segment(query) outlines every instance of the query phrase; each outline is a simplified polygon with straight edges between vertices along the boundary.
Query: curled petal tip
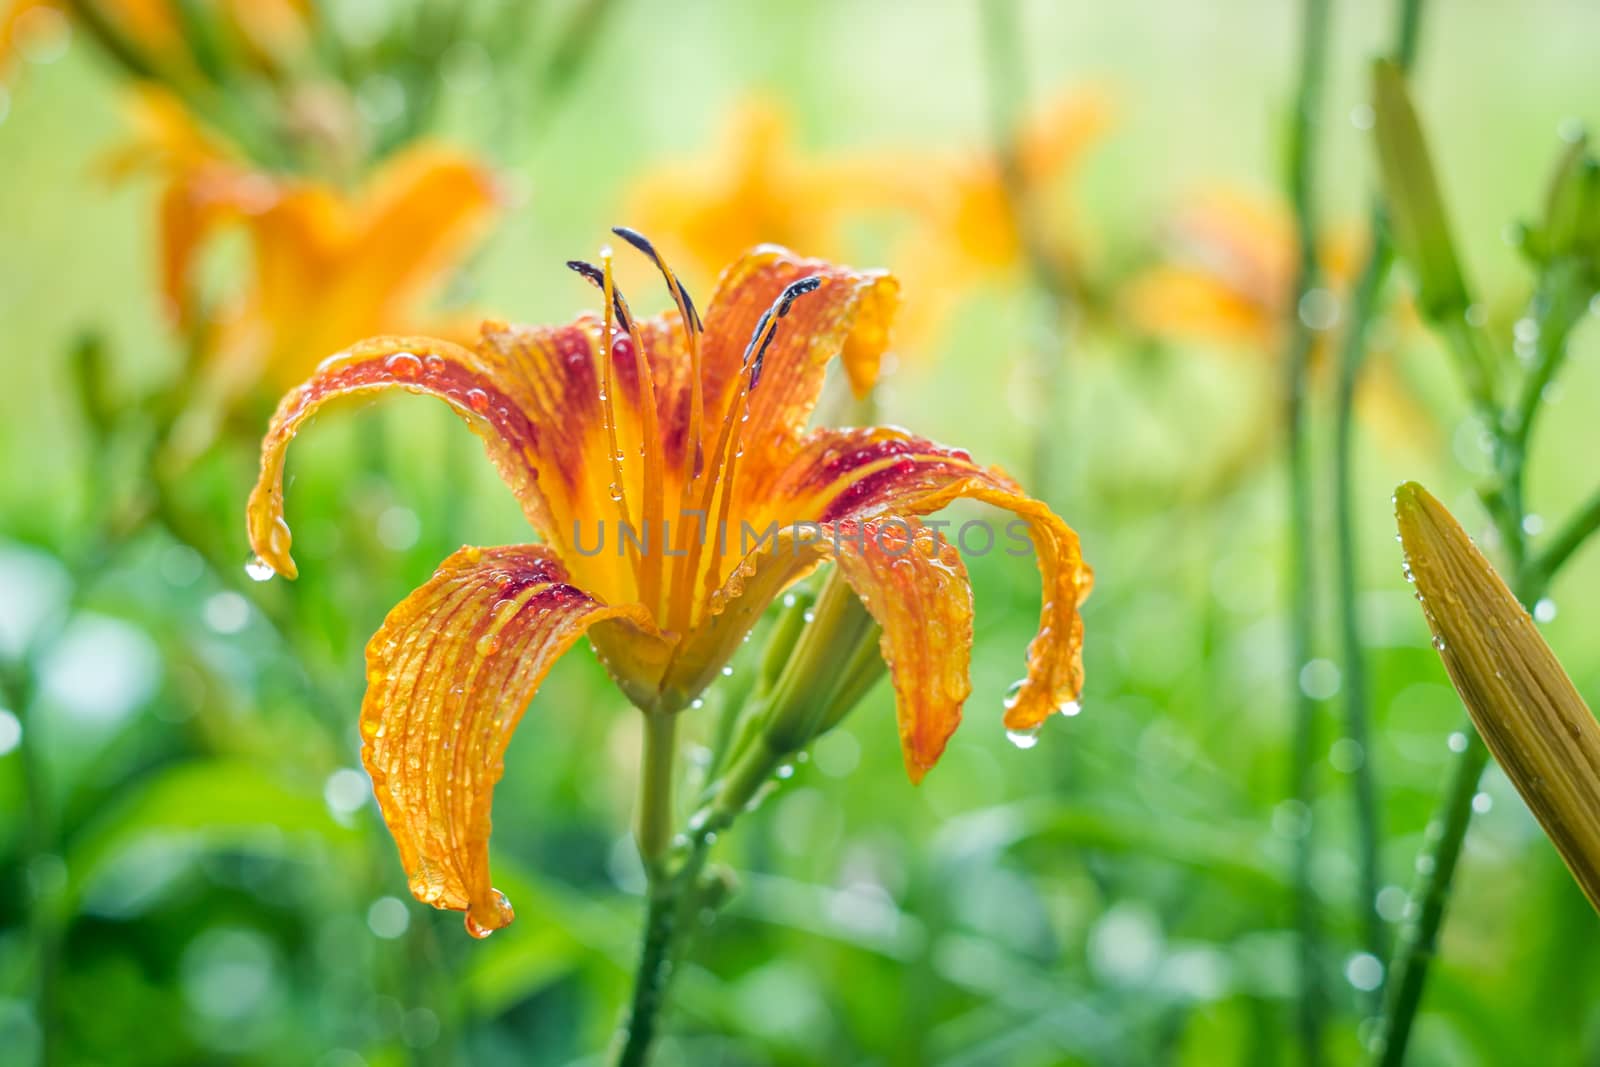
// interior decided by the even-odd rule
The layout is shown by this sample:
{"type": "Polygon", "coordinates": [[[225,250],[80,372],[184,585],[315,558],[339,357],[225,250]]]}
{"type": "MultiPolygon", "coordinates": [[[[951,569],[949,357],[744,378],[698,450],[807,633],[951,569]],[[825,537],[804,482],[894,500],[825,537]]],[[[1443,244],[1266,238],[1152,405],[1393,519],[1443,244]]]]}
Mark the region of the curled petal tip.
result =
{"type": "Polygon", "coordinates": [[[515,919],[515,912],[507,897],[497,889],[492,889],[490,898],[486,901],[474,901],[468,908],[464,917],[464,924],[468,933],[476,939],[484,939],[494,932],[510,924],[515,919]]]}
{"type": "MultiPolygon", "coordinates": [[[[297,577],[298,569],[290,553],[292,538],[288,524],[280,513],[273,513],[278,509],[259,510],[254,501],[250,510],[249,539],[260,565],[291,581],[297,577]]],[[[257,577],[256,569],[257,565],[254,561],[250,566],[252,577],[257,577]]]]}

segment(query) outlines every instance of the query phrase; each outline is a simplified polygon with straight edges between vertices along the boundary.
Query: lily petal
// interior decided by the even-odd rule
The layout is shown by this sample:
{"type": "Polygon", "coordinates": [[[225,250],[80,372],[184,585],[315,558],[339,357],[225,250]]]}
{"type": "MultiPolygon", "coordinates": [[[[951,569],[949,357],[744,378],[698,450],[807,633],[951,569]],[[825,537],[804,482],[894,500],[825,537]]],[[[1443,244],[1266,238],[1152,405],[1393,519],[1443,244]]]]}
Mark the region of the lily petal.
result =
{"type": "Polygon", "coordinates": [[[289,553],[291,538],[283,514],[283,469],[287,447],[303,423],[329,400],[394,388],[433,395],[450,403],[484,441],[491,459],[517,497],[534,528],[552,539],[557,532],[532,459],[537,453],[541,430],[515,400],[515,382],[490,366],[476,354],[451,343],[423,337],[379,337],[366,340],[327,360],[309,381],[285,395],[273,417],[263,442],[260,475],[247,504],[248,531],[253,550],[278,573],[294,579],[298,570],[289,553]]]}
{"type": "MultiPolygon", "coordinates": [[[[1007,729],[1028,730],[1041,724],[1054,712],[1073,707],[1082,691],[1082,620],[1077,610],[1092,588],[1092,571],[1082,558],[1076,533],[1044,504],[1027,496],[1003,470],[978,466],[965,451],[945,447],[894,428],[813,431],[787,459],[783,472],[766,488],[760,514],[786,524],[807,518],[825,523],[887,515],[922,515],[937,511],[960,497],[980,500],[1013,512],[1024,524],[1044,583],[1040,627],[1027,653],[1027,673],[1019,690],[1009,699],[1004,720],[1007,729]]],[[[1012,553],[1020,553],[1019,532],[1007,527],[1006,536],[993,539],[1012,553]]]]}
{"type": "Polygon", "coordinates": [[[887,347],[889,324],[898,301],[898,282],[884,271],[860,271],[798,256],[770,244],[747,253],[724,273],[707,309],[704,376],[707,411],[723,414],[737,388],[744,347],[760,318],[788,285],[814,274],[823,280],[818,290],[793,304],[766,356],[761,381],[750,397],[750,418],[742,433],[746,441],[790,440],[802,433],[820,394],[830,359],[841,355],[854,390],[861,395],[875,383],[880,357],[887,347]]]}
{"type": "Polygon", "coordinates": [[[917,783],[935,763],[960,721],[962,704],[970,693],[969,666],[973,616],[972,590],[958,551],[915,518],[890,516],[871,520],[790,524],[747,554],[714,597],[708,618],[680,644],[663,684],[683,692],[699,692],[731,656],[767,605],[786,588],[825,561],[832,559],[882,630],[880,649],[893,677],[902,749],[910,778],[917,783]]]}
{"type": "Polygon", "coordinates": [[[938,759],[961,720],[961,709],[971,690],[969,666],[973,629],[973,599],[966,569],[955,547],[912,518],[861,521],[845,520],[832,529],[841,544],[855,546],[836,553],[837,565],[883,632],[879,644],[896,692],[896,710],[903,755],[911,781],[917,784],[938,759]]]}
{"type": "Polygon", "coordinates": [[[591,627],[636,627],[649,633],[649,617],[641,606],[608,607],[570,584],[561,564],[547,548],[529,545],[484,549],[465,547],[444,561],[434,576],[393,609],[367,647],[368,685],[361,716],[362,754],[386,822],[396,840],[413,894],[427,904],[466,912],[467,930],[480,937],[511,922],[511,904],[490,885],[488,857],[491,797],[511,734],[552,663],[591,627]]]}

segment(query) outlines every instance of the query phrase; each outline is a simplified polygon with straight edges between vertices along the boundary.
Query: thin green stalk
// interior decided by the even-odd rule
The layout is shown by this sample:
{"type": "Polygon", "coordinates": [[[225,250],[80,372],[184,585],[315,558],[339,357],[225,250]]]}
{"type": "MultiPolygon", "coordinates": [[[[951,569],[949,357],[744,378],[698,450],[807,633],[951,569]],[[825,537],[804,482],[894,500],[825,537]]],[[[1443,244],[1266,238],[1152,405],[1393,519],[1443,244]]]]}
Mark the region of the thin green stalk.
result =
{"type": "MultiPolygon", "coordinates": [[[[1423,848],[1417,859],[1416,878],[1406,908],[1406,916],[1387,975],[1378,1030],[1369,1049],[1374,1067],[1400,1067],[1404,1062],[1410,1034],[1422,997],[1431,962],[1435,955],[1457,866],[1473,812],[1472,804],[1489,759],[1488,750],[1469,719],[1457,733],[1465,739],[1456,754],[1438,809],[1428,825],[1423,848]]],[[[1516,597],[1527,607],[1544,595],[1544,582],[1524,576],[1517,581],[1516,597]]]]}
{"type": "Polygon", "coordinates": [[[1547,582],[1600,527],[1600,491],[1597,491],[1561,529],[1544,551],[1530,567],[1531,575],[1547,582]]]}
{"type": "MultiPolygon", "coordinates": [[[[1382,880],[1380,853],[1381,828],[1376,777],[1370,735],[1370,691],[1358,609],[1359,557],[1354,485],[1354,413],[1356,389],[1365,359],[1369,331],[1393,257],[1380,202],[1371,208],[1368,230],[1370,249],[1353,294],[1339,352],[1334,418],[1334,470],[1337,589],[1344,672],[1343,685],[1346,736],[1361,755],[1351,774],[1359,890],[1358,908],[1366,950],[1380,960],[1387,955],[1386,926],[1375,905],[1382,880]]],[[[1395,57],[1402,72],[1408,72],[1414,61],[1420,27],[1422,0],[1399,0],[1395,57]]]]}
{"type": "Polygon", "coordinates": [[[1329,14],[1327,0],[1306,0],[1303,11],[1299,84],[1290,134],[1289,185],[1298,242],[1298,266],[1291,307],[1285,366],[1285,414],[1290,523],[1290,565],[1288,577],[1290,605],[1290,681],[1294,723],[1290,793],[1301,806],[1306,821],[1296,839],[1293,861],[1296,927],[1298,932],[1300,981],[1298,1029],[1303,1061],[1311,1066],[1321,1062],[1326,996],[1322,979],[1320,933],[1312,874],[1315,840],[1311,815],[1315,798],[1316,704],[1299,684],[1300,673],[1312,653],[1314,601],[1312,552],[1311,477],[1305,413],[1309,357],[1316,337],[1299,312],[1304,297],[1319,286],[1318,237],[1315,208],[1315,132],[1326,68],[1329,14]]]}
{"type": "Polygon", "coordinates": [[[1345,734],[1361,755],[1350,773],[1355,821],[1359,895],[1357,912],[1361,920],[1365,950],[1382,960],[1388,951],[1385,925],[1375,906],[1381,884],[1379,796],[1370,737],[1370,690],[1358,608],[1359,556],[1355,501],[1354,400],[1369,327],[1392,256],[1381,230],[1374,226],[1372,251],[1357,285],[1341,349],[1335,403],[1334,469],[1337,589],[1343,665],[1345,734]]]}
{"type": "Polygon", "coordinates": [[[1034,346],[1033,361],[1041,398],[1033,415],[1033,438],[1030,460],[1031,482],[1037,495],[1048,499],[1052,488],[1052,459],[1058,447],[1052,415],[1064,388],[1065,361],[1059,340],[1064,337],[1074,304],[1073,280],[1069,271],[1049,246],[1037,219],[1036,194],[1021,166],[1017,134],[1029,100],[1019,15],[1015,0],[980,0],[992,139],[1011,218],[1022,253],[1037,290],[1048,302],[1049,320],[1044,339],[1034,346]]]}
{"type": "Polygon", "coordinates": [[[639,852],[653,883],[659,876],[659,866],[666,855],[672,836],[674,768],[677,754],[676,733],[678,715],[676,708],[656,708],[644,712],[639,798],[635,829],[639,852]]]}
{"type": "Polygon", "coordinates": [[[623,1025],[616,1067],[639,1067],[647,1063],[669,989],[675,960],[688,936],[691,922],[705,902],[706,887],[701,880],[712,843],[734,822],[792,753],[782,753],[760,743],[752,745],[728,771],[714,797],[691,818],[677,868],[653,876],[649,887],[647,915],[627,1018],[623,1025]]]}
{"type": "MultiPolygon", "coordinates": [[[[681,934],[680,899],[685,883],[680,876],[651,886],[644,934],[634,980],[633,994],[622,1033],[624,1038],[616,1060],[617,1067],[640,1067],[648,1061],[667,993],[675,944],[681,934]]],[[[691,856],[691,864],[697,859],[702,863],[706,847],[701,843],[691,856]]]]}
{"type": "MultiPolygon", "coordinates": [[[[1444,920],[1457,863],[1473,812],[1471,803],[1488,760],[1488,751],[1469,721],[1460,731],[1466,740],[1452,765],[1446,791],[1429,826],[1403,928],[1388,973],[1378,1028],[1370,1049],[1374,1067],[1401,1066],[1444,920]]],[[[1530,563],[1523,492],[1529,437],[1544,389],[1564,359],[1568,335],[1578,319],[1559,284],[1534,302],[1541,329],[1538,352],[1514,407],[1489,421],[1494,437],[1499,484],[1484,495],[1511,565],[1512,589],[1525,608],[1533,608],[1560,567],[1600,522],[1600,507],[1593,503],[1571,521],[1545,555],[1530,563]]],[[[1468,345],[1481,352],[1487,343],[1479,332],[1453,328],[1443,331],[1462,357],[1474,354],[1459,350],[1468,345]]]]}
{"type": "Polygon", "coordinates": [[[1412,1024],[1419,1006],[1429,966],[1435,953],[1452,883],[1480,779],[1488,760],[1488,750],[1469,721],[1459,731],[1466,741],[1453,764],[1440,807],[1428,828],[1426,845],[1418,858],[1417,875],[1407,906],[1407,919],[1400,931],[1398,944],[1385,986],[1380,1027],[1371,1047],[1373,1063],[1379,1067],[1400,1067],[1404,1060],[1412,1024]]]}

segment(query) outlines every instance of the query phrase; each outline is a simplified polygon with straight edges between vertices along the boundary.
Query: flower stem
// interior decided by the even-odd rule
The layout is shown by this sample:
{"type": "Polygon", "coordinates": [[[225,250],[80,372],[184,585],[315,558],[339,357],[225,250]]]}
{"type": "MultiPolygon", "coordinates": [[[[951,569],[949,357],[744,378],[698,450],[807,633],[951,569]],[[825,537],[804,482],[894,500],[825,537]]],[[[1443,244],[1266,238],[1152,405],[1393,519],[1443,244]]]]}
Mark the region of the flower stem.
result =
{"type": "MultiPolygon", "coordinates": [[[[1358,608],[1359,565],[1354,484],[1354,412],[1356,388],[1365,359],[1368,334],[1393,257],[1381,204],[1373,204],[1368,228],[1370,249],[1352,296],[1339,353],[1334,419],[1334,467],[1337,591],[1342,652],[1345,734],[1360,755],[1351,773],[1359,889],[1358,909],[1366,951],[1381,960],[1387,953],[1386,928],[1376,906],[1381,877],[1378,793],[1370,735],[1370,695],[1358,608]]],[[[1399,0],[1395,56],[1402,72],[1408,72],[1414,62],[1423,0],[1399,0]]]]}
{"type": "Polygon", "coordinates": [[[1307,820],[1295,842],[1293,876],[1300,961],[1299,1033],[1304,1063],[1312,1065],[1322,1062],[1322,1036],[1326,999],[1321,976],[1320,934],[1312,877],[1315,839],[1311,814],[1315,796],[1316,705],[1299,683],[1300,674],[1310,656],[1313,637],[1314,579],[1312,556],[1311,482],[1305,411],[1309,359],[1315,337],[1299,312],[1303,298],[1319,285],[1314,187],[1316,126],[1326,65],[1328,10],[1327,0],[1307,0],[1303,9],[1299,84],[1290,141],[1289,189],[1294,209],[1299,259],[1289,316],[1285,372],[1285,413],[1290,523],[1290,682],[1294,714],[1291,791],[1307,820]]]}
{"type": "MultiPolygon", "coordinates": [[[[1498,484],[1484,495],[1511,566],[1513,592],[1524,607],[1531,610],[1547,589],[1558,569],[1600,522],[1600,509],[1589,505],[1564,528],[1555,545],[1530,562],[1523,489],[1531,434],[1545,390],[1564,360],[1568,337],[1588,299],[1575,300],[1574,279],[1561,274],[1543,277],[1532,309],[1540,327],[1539,347],[1520,394],[1508,412],[1487,412],[1494,441],[1498,484]]],[[[1388,975],[1378,1027],[1371,1046],[1371,1062],[1377,1067],[1398,1067],[1403,1064],[1414,1019],[1421,1002],[1430,963],[1436,951],[1457,863],[1473,812],[1472,803],[1490,754],[1469,721],[1460,731],[1466,739],[1451,768],[1450,777],[1418,859],[1417,880],[1407,905],[1408,924],[1403,928],[1388,975]]],[[[1478,330],[1468,331],[1452,325],[1444,334],[1462,357],[1487,350],[1487,341],[1478,330]]]]}
{"type": "Polygon", "coordinates": [[[1417,879],[1407,905],[1408,920],[1400,932],[1398,946],[1386,982],[1380,1028],[1371,1048],[1373,1063],[1382,1067],[1398,1067],[1403,1063],[1412,1024],[1421,999],[1429,964],[1435,953],[1452,882],[1472,810],[1472,802],[1488,758],[1488,750],[1469,721],[1460,730],[1467,741],[1454,762],[1440,807],[1427,829],[1427,843],[1418,858],[1417,879]]]}
{"type": "Polygon", "coordinates": [[[624,1028],[623,1044],[616,1061],[617,1067],[639,1067],[647,1062],[669,983],[674,944],[679,933],[679,881],[674,879],[664,884],[651,886],[645,929],[635,975],[633,994],[624,1028]]]}
{"type": "Polygon", "coordinates": [[[639,852],[653,883],[658,879],[659,868],[667,852],[672,837],[674,767],[677,753],[676,736],[677,710],[669,708],[655,708],[644,712],[639,800],[636,815],[635,833],[639,852]]]}

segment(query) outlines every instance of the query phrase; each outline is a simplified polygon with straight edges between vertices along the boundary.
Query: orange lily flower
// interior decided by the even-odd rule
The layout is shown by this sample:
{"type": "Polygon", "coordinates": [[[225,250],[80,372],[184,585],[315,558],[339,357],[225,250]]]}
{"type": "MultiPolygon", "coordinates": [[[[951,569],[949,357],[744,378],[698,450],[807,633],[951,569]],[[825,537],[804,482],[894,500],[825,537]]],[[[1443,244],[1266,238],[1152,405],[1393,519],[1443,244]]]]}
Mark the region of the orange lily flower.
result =
{"type": "Polygon", "coordinates": [[[361,715],[363,758],[417,898],[466,913],[467,930],[480,937],[512,920],[512,907],[491,886],[487,859],[491,793],[512,731],[554,659],[586,634],[621,690],[648,715],[677,715],[715,678],[774,596],[830,559],[882,629],[881,649],[891,668],[904,758],[915,782],[941,755],[967,697],[973,602],[965,570],[953,547],[907,552],[934,532],[917,518],[964,496],[1010,509],[1025,524],[1045,586],[1039,631],[1028,650],[1026,675],[1004,711],[1007,728],[1026,732],[1059,710],[1075,711],[1082,681],[1080,604],[1092,582],[1072,528],[998,470],[897,428],[806,430],[832,356],[839,355],[858,392],[872,386],[898,294],[891,276],[802,259],[771,245],[751,251],[726,271],[703,318],[649,243],[631,230],[617,233],[653,258],[667,281],[677,309],[649,320],[635,320],[612,282],[609,251],[601,268],[572,264],[605,290],[604,312],[557,328],[486,323],[472,349],[426,337],[376,337],[331,357],[280,405],[263,444],[262,469],[248,506],[249,536],[263,567],[294,578],[282,493],[285,451],[297,430],[329,399],[393,388],[436,396],[451,405],[477,433],[543,543],[459,550],[392,611],[367,648],[368,687],[361,715]]]}
{"type": "MultiPolygon", "coordinates": [[[[788,115],[772,101],[757,101],[732,112],[716,150],[704,161],[666,166],[644,179],[629,196],[630,210],[672,250],[685,252],[697,266],[714,271],[740,251],[764,239],[832,254],[841,253],[847,224],[877,217],[905,221],[904,261],[917,264],[915,275],[905,274],[912,297],[900,331],[923,339],[932,333],[951,292],[970,287],[1022,263],[1022,237],[998,162],[989,150],[948,156],[925,153],[810,155],[795,150],[788,115]]],[[[1023,182],[1046,204],[1052,238],[1063,247],[1070,227],[1061,199],[1046,196],[1068,177],[1111,120],[1110,98],[1103,91],[1075,89],[1060,94],[1031,117],[1018,133],[1018,161],[1023,182]]]]}
{"type": "MultiPolygon", "coordinates": [[[[1172,260],[1154,268],[1131,285],[1128,310],[1136,324],[1154,335],[1173,338],[1203,338],[1260,350],[1274,350],[1287,320],[1296,267],[1296,239],[1288,212],[1275,202],[1225,190],[1209,193],[1179,212],[1169,229],[1172,260]]],[[[1352,235],[1344,232],[1329,239],[1319,253],[1326,286],[1338,294],[1349,290],[1360,252],[1352,235]]]]}
{"type": "Polygon", "coordinates": [[[438,145],[415,145],[391,157],[352,195],[317,181],[265,174],[240,161],[222,140],[212,136],[169,94],[152,90],[141,94],[134,118],[140,129],[133,145],[111,161],[114,174],[149,166],[164,178],[160,205],[161,279],[168,310],[183,331],[220,321],[219,335],[206,339],[214,384],[227,397],[260,380],[283,390],[304,379],[315,366],[308,354],[330,352],[379,331],[401,331],[419,326],[414,308],[477,241],[501,200],[493,175],[472,157],[438,145]],[[198,260],[212,238],[229,225],[243,228],[249,242],[253,273],[240,300],[221,310],[203,306],[196,280],[198,260]]]}
{"type": "MultiPolygon", "coordinates": [[[[1154,267],[1131,284],[1126,296],[1125,311],[1136,327],[1166,340],[1203,340],[1246,351],[1275,354],[1280,348],[1291,310],[1296,270],[1296,238],[1288,211],[1274,202],[1224,190],[1206,195],[1179,213],[1170,228],[1171,261],[1154,267]]],[[[1361,384],[1361,411],[1389,441],[1398,446],[1418,446],[1431,421],[1390,359],[1371,362],[1361,384]]],[[[1358,233],[1348,228],[1330,233],[1318,251],[1323,285],[1333,295],[1325,328],[1337,325],[1338,311],[1351,292],[1363,253],[1358,233]]],[[[1315,373],[1329,373],[1324,331],[1313,353],[1315,373]]],[[[1413,319],[1406,304],[1398,309],[1404,321],[1413,319]]]]}
{"type": "Polygon", "coordinates": [[[715,273],[746,250],[765,241],[835,254],[840,250],[842,224],[853,215],[892,204],[895,196],[877,162],[863,157],[828,157],[803,153],[795,147],[791,117],[779,103],[769,98],[745,99],[728,114],[713,151],[691,162],[665,164],[640,180],[629,193],[627,208],[674,258],[684,257],[697,269],[715,273]]]}

